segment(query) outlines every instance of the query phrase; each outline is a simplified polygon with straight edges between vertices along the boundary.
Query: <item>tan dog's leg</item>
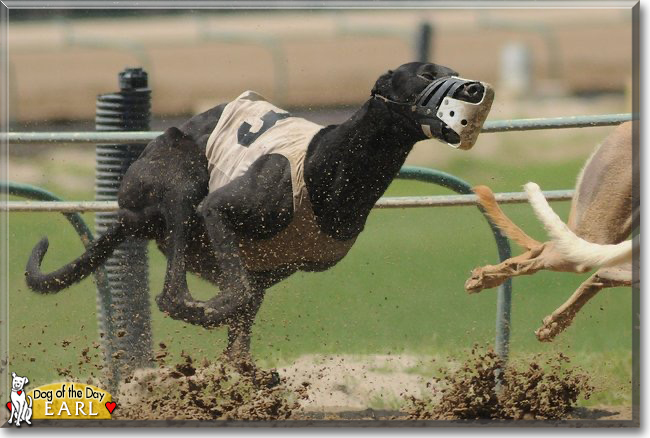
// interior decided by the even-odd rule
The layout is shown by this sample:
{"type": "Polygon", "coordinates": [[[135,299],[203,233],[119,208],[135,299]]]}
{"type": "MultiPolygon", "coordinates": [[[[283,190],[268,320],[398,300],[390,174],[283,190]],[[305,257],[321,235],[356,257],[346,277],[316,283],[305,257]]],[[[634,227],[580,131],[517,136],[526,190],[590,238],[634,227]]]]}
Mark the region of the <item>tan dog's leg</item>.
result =
{"type": "Polygon", "coordinates": [[[577,312],[603,288],[630,285],[632,281],[631,266],[617,264],[630,259],[630,246],[633,254],[632,261],[638,261],[638,242],[624,242],[639,221],[639,199],[633,195],[633,181],[638,181],[639,166],[633,166],[632,122],[621,125],[596,148],[579,175],[567,225],[554,213],[537,185],[526,184],[529,202],[551,236],[550,240],[541,245],[513,223],[500,209],[490,189],[484,186],[478,186],[474,188],[480,204],[495,225],[508,237],[527,250],[524,254],[507,260],[499,264],[474,269],[464,287],[470,292],[475,292],[501,284],[510,277],[518,275],[530,275],[542,269],[554,271],[581,273],[601,266],[597,272],[586,280],[563,305],[544,319],[543,326],[535,332],[540,341],[548,341],[570,325],[577,312]]]}
{"type": "Polygon", "coordinates": [[[478,199],[480,205],[483,209],[485,213],[490,219],[507,237],[515,242],[521,247],[529,250],[541,245],[541,243],[529,236],[510,219],[503,211],[498,204],[492,190],[486,186],[480,185],[472,188],[478,199]]]}
{"type": "Polygon", "coordinates": [[[624,286],[630,286],[632,283],[632,274],[630,265],[626,265],[622,267],[604,268],[599,270],[585,281],[579,287],[570,298],[550,315],[544,318],[542,326],[535,333],[539,341],[550,341],[557,335],[570,326],[575,316],[586,303],[604,288],[624,286]]]}
{"type": "Polygon", "coordinates": [[[471,293],[477,293],[484,289],[496,287],[504,282],[510,277],[522,275],[530,275],[535,273],[540,270],[547,268],[544,253],[545,245],[543,244],[521,254],[506,260],[497,265],[488,265],[473,269],[470,277],[465,284],[465,289],[471,293]]]}
{"type": "Polygon", "coordinates": [[[530,275],[546,267],[542,255],[545,249],[545,245],[530,237],[507,217],[498,204],[491,189],[486,186],[477,186],[472,189],[477,196],[480,205],[491,220],[506,236],[528,251],[520,255],[506,260],[497,265],[488,265],[474,269],[465,284],[465,289],[471,293],[476,293],[486,288],[496,287],[504,282],[510,277],[520,275],[530,275]]]}

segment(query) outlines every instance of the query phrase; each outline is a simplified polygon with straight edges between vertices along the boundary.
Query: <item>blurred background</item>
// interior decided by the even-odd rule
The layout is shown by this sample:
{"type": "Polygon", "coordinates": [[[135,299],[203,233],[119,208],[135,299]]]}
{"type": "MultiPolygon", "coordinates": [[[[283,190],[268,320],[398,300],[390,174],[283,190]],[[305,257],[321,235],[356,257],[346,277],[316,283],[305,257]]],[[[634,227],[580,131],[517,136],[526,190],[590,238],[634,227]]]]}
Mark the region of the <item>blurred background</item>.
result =
{"type": "MultiPolygon", "coordinates": [[[[630,9],[301,10],[9,10],[9,111],[11,131],[93,131],[96,95],[117,90],[117,74],[127,66],[146,69],[152,94],[152,130],[162,130],[252,88],[279,106],[321,124],[344,122],[367,98],[376,78],[385,71],[423,56],[418,49],[422,26],[430,26],[431,36],[426,59],[456,69],[462,77],[491,82],[497,93],[489,120],[631,112],[632,14],[630,9]]],[[[460,207],[373,212],[366,229],[348,257],[333,269],[321,274],[298,274],[269,291],[254,329],[253,353],[262,366],[277,366],[288,376],[331,358],[344,358],[323,382],[323,393],[336,395],[313,406],[380,407],[399,408],[403,386],[417,392],[440,364],[457,364],[474,344],[489,345],[494,339],[495,290],[469,296],[462,287],[472,267],[498,261],[492,236],[476,208],[460,207]],[[368,377],[362,380],[352,369],[362,365],[368,377]]],[[[23,268],[32,247],[44,234],[51,240],[43,268],[54,269],[83,251],[77,235],[59,214],[47,213],[11,213],[10,218],[10,303],[12,335],[10,363],[35,381],[56,381],[63,371],[84,376],[95,374],[102,361],[96,354],[90,363],[78,358],[97,337],[93,283],[90,279],[55,296],[35,296],[24,285],[23,268]]],[[[512,347],[513,361],[563,351],[592,375],[598,391],[585,405],[629,407],[631,398],[631,290],[607,289],[590,302],[567,331],[551,344],[540,344],[532,334],[544,318],[567,298],[586,276],[544,273],[514,280],[512,347]]],[[[417,144],[406,163],[445,170],[473,184],[487,184],[497,191],[520,191],[523,184],[534,180],[545,190],[573,188],[578,171],[595,146],[612,127],[484,134],[470,152],[457,151],[430,140],[417,144]]],[[[8,176],[14,181],[42,186],[68,200],[93,199],[94,149],[92,145],[11,145],[8,176]]],[[[225,345],[225,329],[208,331],[165,318],[152,306],[154,345],[165,341],[176,361],[184,348],[214,358],[225,345]]],[[[533,236],[545,238],[528,205],[509,205],[504,211],[533,236]]],[[[396,181],[387,192],[392,196],[448,194],[445,190],[417,182],[396,181]]],[[[150,269],[152,297],[160,292],[166,262],[152,245],[150,269]]],[[[192,279],[192,293],[204,299],[214,294],[214,287],[192,279]]],[[[566,219],[568,202],[553,206],[566,219]]]]}

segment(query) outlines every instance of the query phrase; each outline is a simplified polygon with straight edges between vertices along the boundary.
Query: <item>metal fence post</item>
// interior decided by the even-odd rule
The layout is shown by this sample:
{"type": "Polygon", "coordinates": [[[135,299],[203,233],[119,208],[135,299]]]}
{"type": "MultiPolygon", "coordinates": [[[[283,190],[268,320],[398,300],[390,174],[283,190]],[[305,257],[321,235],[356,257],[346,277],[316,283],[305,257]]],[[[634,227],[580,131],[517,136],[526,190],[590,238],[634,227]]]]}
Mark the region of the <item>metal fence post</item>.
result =
{"type": "MultiPolygon", "coordinates": [[[[148,280],[147,241],[133,239],[120,244],[105,264],[110,290],[108,294],[98,289],[98,322],[106,359],[108,384],[113,389],[122,375],[137,367],[143,367],[151,363],[152,348],[148,280]]],[[[150,119],[150,92],[147,73],[139,67],[125,70],[119,74],[120,92],[99,95],[96,104],[96,131],[148,131],[150,119]]],[[[115,200],[123,177],[130,164],[140,155],[146,143],[125,144],[96,144],[96,179],[95,188],[96,200],[115,200]]],[[[116,213],[97,213],[95,223],[96,235],[103,234],[117,218],[116,213]]]]}
{"type": "MultiPolygon", "coordinates": [[[[498,289],[496,323],[495,350],[504,363],[508,361],[511,323],[511,308],[512,280],[508,278],[498,289]]],[[[437,170],[404,165],[396,178],[410,179],[437,184],[463,194],[472,194],[471,184],[453,175],[437,170]]],[[[486,214],[486,219],[493,233],[496,242],[500,262],[510,258],[511,252],[509,241],[486,214]]],[[[478,204],[479,210],[485,215],[483,208],[478,204]]]]}
{"type": "Polygon", "coordinates": [[[415,36],[415,50],[416,60],[420,62],[429,62],[430,57],[431,43],[433,34],[433,30],[432,25],[426,22],[422,22],[419,26],[415,36]]]}

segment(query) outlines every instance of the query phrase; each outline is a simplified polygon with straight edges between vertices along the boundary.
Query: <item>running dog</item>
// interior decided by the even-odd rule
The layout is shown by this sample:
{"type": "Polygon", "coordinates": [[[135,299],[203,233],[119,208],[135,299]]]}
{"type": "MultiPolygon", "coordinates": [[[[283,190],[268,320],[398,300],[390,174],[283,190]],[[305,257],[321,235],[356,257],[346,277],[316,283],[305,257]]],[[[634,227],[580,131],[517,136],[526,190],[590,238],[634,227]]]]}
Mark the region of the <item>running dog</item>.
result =
{"type": "Polygon", "coordinates": [[[118,221],[77,259],[52,273],[42,274],[39,267],[49,245],[46,237],[36,245],[25,269],[28,287],[42,293],[57,292],[88,276],[100,266],[118,244],[131,237],[154,239],[168,259],[163,291],[156,299],[159,308],[171,317],[208,328],[228,324],[228,356],[248,356],[251,327],[268,288],[298,271],[323,271],[337,264],[348,252],[363,229],[370,211],[399,171],[415,142],[432,137],[459,149],[471,149],[489,111],[495,93],[487,83],[460,78],[454,70],[436,64],[412,62],[379,76],[365,104],[341,125],[320,126],[274,106],[257,93],[247,91],[230,103],[219,105],[156,137],[126,172],[118,197],[118,221]],[[197,301],[191,296],[185,277],[188,270],[217,285],[221,293],[208,301],[197,301]]]}
{"type": "Polygon", "coordinates": [[[632,285],[633,255],[638,262],[638,236],[631,240],[625,240],[639,224],[640,200],[637,193],[633,192],[633,181],[639,181],[639,164],[633,162],[632,122],[627,122],[616,128],[592,154],[579,175],[567,226],[552,210],[536,183],[528,183],[525,187],[529,200],[537,216],[544,225],[550,236],[550,241],[541,243],[530,237],[510,220],[498,206],[490,189],[482,185],[474,188],[480,203],[494,223],[511,239],[527,250],[523,254],[509,259],[495,266],[489,265],[474,269],[465,286],[466,290],[473,293],[499,285],[512,276],[529,275],[543,269],[555,271],[581,273],[597,269],[564,304],[543,320],[543,326],[535,332],[540,341],[549,341],[570,325],[574,317],[586,302],[604,288],[632,285]]]}

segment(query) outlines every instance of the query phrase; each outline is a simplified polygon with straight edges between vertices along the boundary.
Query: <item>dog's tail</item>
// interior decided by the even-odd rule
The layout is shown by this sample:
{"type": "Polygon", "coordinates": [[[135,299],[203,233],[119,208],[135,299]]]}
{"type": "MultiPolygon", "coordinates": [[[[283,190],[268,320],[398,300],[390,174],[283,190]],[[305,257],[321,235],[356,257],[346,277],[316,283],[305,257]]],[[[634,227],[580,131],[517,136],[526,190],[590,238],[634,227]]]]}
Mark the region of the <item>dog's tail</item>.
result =
{"type": "Polygon", "coordinates": [[[92,242],[80,257],[55,271],[45,274],[40,271],[40,266],[49,246],[49,242],[46,236],[34,247],[27,263],[25,275],[28,287],[37,292],[44,293],[54,293],[66,288],[92,274],[112,253],[116,246],[125,240],[127,236],[124,225],[119,221],[100,237],[92,242]]]}
{"type": "Polygon", "coordinates": [[[480,185],[473,188],[480,204],[483,208],[488,216],[492,221],[507,237],[526,249],[530,249],[541,244],[541,243],[530,237],[506,216],[497,203],[493,193],[489,187],[480,185]]]}
{"type": "Polygon", "coordinates": [[[28,407],[31,408],[32,408],[33,401],[31,396],[27,395],[27,397],[29,400],[28,407]]]}
{"type": "Polygon", "coordinates": [[[552,209],[543,194],[537,183],[529,182],[524,187],[535,213],[546,229],[556,248],[565,259],[577,264],[587,270],[597,267],[606,267],[618,265],[632,259],[633,243],[630,239],[617,244],[598,244],[589,242],[576,235],[559,217],[552,209]]]}

